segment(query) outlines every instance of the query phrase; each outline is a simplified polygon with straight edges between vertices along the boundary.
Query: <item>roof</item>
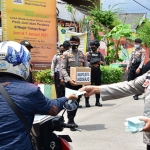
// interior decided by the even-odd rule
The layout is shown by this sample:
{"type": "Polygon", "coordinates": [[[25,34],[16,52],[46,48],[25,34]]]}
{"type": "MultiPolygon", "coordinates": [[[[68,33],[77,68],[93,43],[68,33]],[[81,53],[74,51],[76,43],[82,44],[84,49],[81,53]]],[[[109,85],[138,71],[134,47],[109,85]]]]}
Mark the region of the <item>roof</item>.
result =
{"type": "MultiPolygon", "coordinates": [[[[72,15],[69,11],[68,13],[67,9],[65,8],[67,4],[67,3],[61,0],[57,0],[56,3],[57,1],[56,6],[58,10],[58,14],[57,18],[60,19],[68,21],[73,21],[72,18],[73,20],[72,15]]],[[[85,16],[86,15],[77,9],[75,13],[75,16],[74,17],[77,22],[82,21],[84,18],[85,16]]]]}
{"type": "Polygon", "coordinates": [[[146,17],[146,13],[124,13],[122,14],[118,14],[119,19],[126,24],[130,24],[131,25],[131,29],[136,30],[137,27],[142,24],[142,23],[146,17]]]}

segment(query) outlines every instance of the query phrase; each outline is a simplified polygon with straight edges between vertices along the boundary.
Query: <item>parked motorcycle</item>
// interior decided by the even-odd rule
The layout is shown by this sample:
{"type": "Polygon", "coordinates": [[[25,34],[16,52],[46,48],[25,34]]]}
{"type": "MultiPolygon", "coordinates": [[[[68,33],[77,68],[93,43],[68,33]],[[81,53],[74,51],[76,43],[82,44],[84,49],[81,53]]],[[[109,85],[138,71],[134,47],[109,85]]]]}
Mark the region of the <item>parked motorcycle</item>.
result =
{"type": "Polygon", "coordinates": [[[72,148],[70,144],[67,142],[72,142],[72,141],[69,135],[58,135],[53,132],[55,131],[63,132],[64,128],[72,128],[78,131],[82,131],[81,130],[77,128],[76,129],[74,125],[70,125],[66,124],[63,116],[65,112],[66,110],[68,111],[72,111],[78,108],[78,103],[74,100],[68,100],[70,101],[66,101],[64,105],[64,109],[65,109],[62,115],[62,116],[61,116],[37,115],[35,116],[33,125],[32,130],[32,137],[34,141],[36,149],[37,150],[72,150],[72,148]]]}

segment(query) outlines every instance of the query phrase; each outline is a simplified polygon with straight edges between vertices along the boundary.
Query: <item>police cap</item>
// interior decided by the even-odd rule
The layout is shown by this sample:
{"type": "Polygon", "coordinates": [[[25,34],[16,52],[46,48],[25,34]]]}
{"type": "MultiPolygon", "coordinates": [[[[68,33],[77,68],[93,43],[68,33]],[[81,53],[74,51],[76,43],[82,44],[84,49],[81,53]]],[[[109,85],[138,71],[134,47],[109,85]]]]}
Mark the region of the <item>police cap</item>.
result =
{"type": "Polygon", "coordinates": [[[137,40],[136,38],[134,42],[139,43],[141,44],[142,42],[143,41],[139,38],[137,38],[137,40]]]}
{"type": "Polygon", "coordinates": [[[90,45],[94,45],[98,48],[100,45],[99,41],[98,40],[94,40],[90,42],[90,45]]]}
{"type": "Polygon", "coordinates": [[[70,41],[75,41],[80,43],[80,38],[77,36],[71,36],[70,39],[70,41]]]}
{"type": "Polygon", "coordinates": [[[20,42],[20,44],[26,46],[24,47],[29,47],[33,48],[31,44],[26,40],[24,40],[20,42]]]}

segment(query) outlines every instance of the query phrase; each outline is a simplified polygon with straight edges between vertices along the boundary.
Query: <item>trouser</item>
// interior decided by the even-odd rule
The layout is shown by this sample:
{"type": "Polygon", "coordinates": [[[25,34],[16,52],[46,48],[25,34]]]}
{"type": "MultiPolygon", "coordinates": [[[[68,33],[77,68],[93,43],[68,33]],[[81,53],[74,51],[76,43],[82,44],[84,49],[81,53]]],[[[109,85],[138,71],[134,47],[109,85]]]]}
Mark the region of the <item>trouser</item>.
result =
{"type": "MultiPolygon", "coordinates": [[[[78,89],[82,88],[82,85],[74,86],[72,86],[68,81],[66,84],[65,82],[65,87],[73,90],[80,90],[78,89]]],[[[77,109],[73,111],[67,111],[68,117],[68,119],[72,120],[72,118],[73,120],[76,115],[78,107],[77,108],[77,109]]],[[[80,100],[81,96],[78,96],[77,102],[80,103],[80,100]]]]}
{"type": "MultiPolygon", "coordinates": [[[[136,74],[136,69],[137,69],[139,65],[136,66],[132,65],[131,65],[128,76],[128,81],[134,80],[136,78],[142,75],[142,71],[141,69],[139,74],[136,74]]],[[[137,94],[134,96],[138,96],[142,94],[137,94]]]]}
{"type": "Polygon", "coordinates": [[[136,68],[137,70],[138,66],[131,65],[128,76],[128,81],[129,81],[133,80],[141,75],[142,75],[142,69],[139,74],[136,74],[136,68]]]}
{"type": "MultiPolygon", "coordinates": [[[[97,85],[97,86],[101,85],[101,71],[99,67],[97,68],[91,68],[91,85],[97,85]]],[[[95,94],[96,99],[99,99],[100,98],[100,94],[95,94]]]]}
{"type": "Polygon", "coordinates": [[[150,145],[147,145],[147,150],[150,150],[150,145]]]}
{"type": "Polygon", "coordinates": [[[64,97],[65,95],[65,86],[60,83],[60,77],[59,79],[60,76],[58,71],[56,72],[55,73],[54,77],[55,87],[57,98],[64,97]]]}
{"type": "Polygon", "coordinates": [[[142,70],[142,74],[146,74],[145,73],[150,70],[150,61],[148,61],[145,65],[142,70]]]}

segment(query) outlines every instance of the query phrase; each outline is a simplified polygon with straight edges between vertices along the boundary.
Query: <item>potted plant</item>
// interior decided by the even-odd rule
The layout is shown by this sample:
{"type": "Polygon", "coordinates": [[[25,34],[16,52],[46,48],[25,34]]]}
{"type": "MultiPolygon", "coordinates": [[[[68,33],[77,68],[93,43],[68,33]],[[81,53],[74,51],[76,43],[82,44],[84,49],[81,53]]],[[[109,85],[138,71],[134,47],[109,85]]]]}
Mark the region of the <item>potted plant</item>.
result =
{"type": "Polygon", "coordinates": [[[56,95],[54,83],[53,78],[52,80],[50,73],[51,75],[51,73],[50,69],[45,69],[47,70],[35,71],[33,73],[33,78],[34,84],[38,85],[40,88],[43,94],[47,97],[51,99],[55,99],[56,97],[56,95]]]}

